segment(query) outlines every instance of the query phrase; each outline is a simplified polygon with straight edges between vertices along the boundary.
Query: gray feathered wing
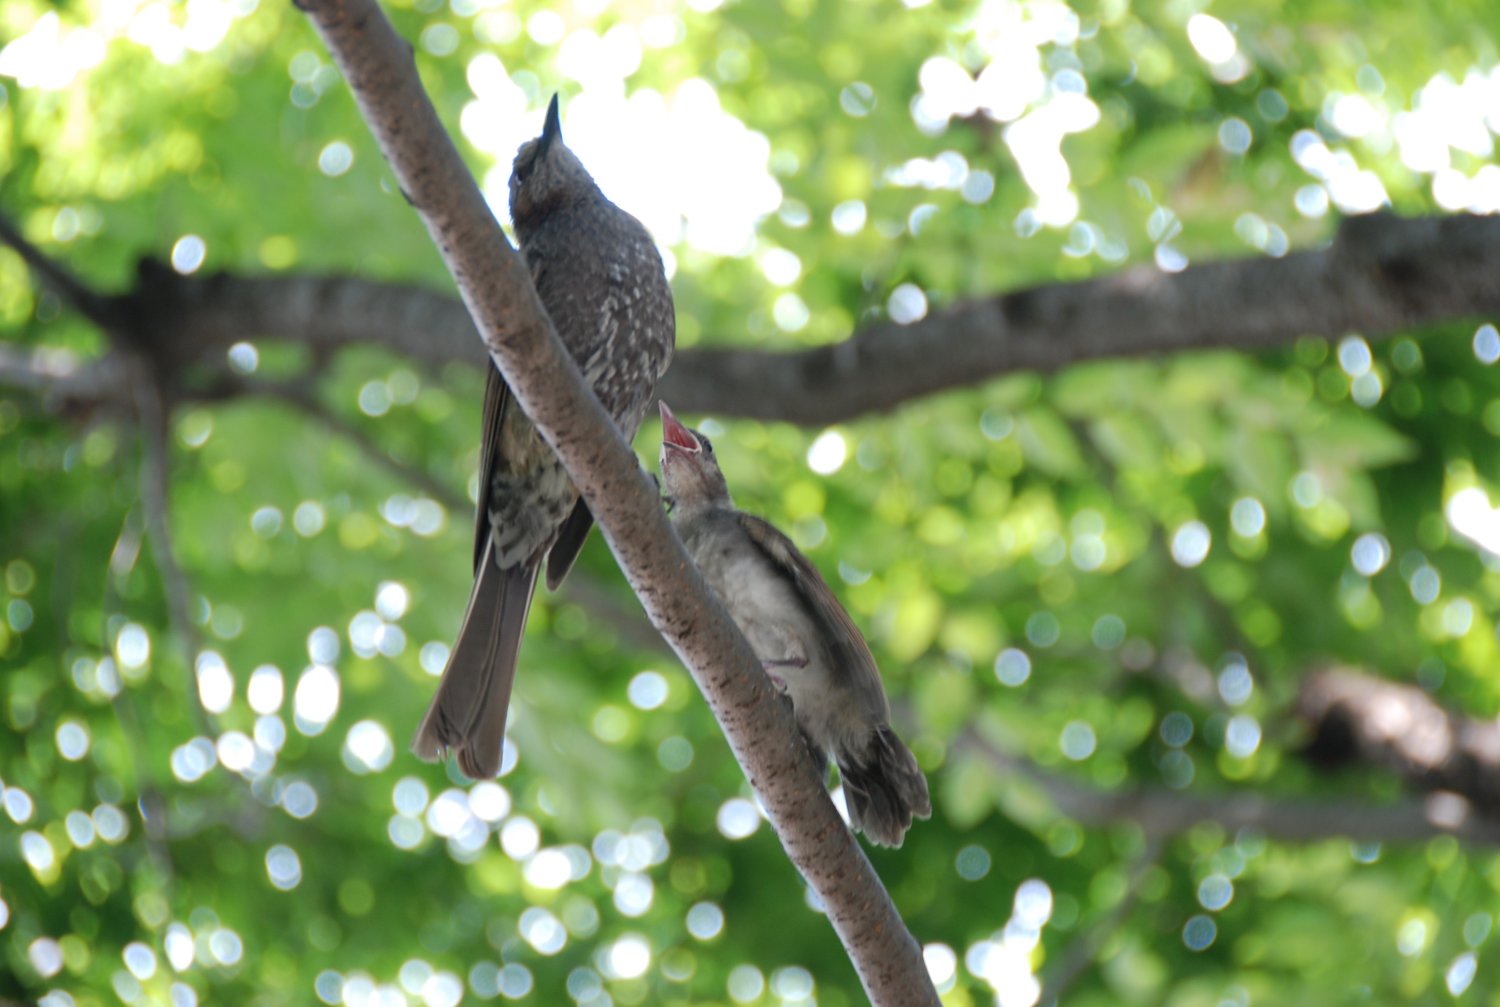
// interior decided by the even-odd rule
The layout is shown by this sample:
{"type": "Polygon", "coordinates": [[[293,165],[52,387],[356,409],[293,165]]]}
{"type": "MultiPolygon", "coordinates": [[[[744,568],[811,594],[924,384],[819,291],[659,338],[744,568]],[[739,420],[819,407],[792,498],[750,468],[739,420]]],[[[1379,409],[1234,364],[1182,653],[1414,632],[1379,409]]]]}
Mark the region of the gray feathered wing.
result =
{"type": "Polygon", "coordinates": [[[862,635],[817,569],[784,534],[763,518],[737,511],[740,523],[753,542],[767,555],[792,585],[804,602],[804,608],[813,615],[832,655],[835,672],[848,680],[841,685],[857,690],[857,695],[870,697],[873,703],[878,696],[878,705],[866,712],[885,720],[889,714],[877,665],[862,635]]]}
{"type": "Polygon", "coordinates": [[[802,598],[805,610],[812,614],[829,652],[834,673],[847,679],[840,685],[858,690],[853,694],[868,698],[872,708],[864,712],[879,725],[862,751],[845,750],[833,753],[843,782],[852,825],[878,845],[899,846],[914,817],[929,818],[931,807],[927,783],[912,753],[889,726],[889,711],[877,665],[862,635],[817,569],[785,535],[768,522],[753,515],[737,512],[739,522],[751,539],[778,568],[802,598]]]}
{"type": "Polygon", "coordinates": [[[500,443],[502,422],[510,396],[508,385],[491,361],[488,367],[481,426],[481,437],[478,500],[475,517],[474,566],[477,572],[485,554],[491,530],[487,506],[497,453],[496,446],[500,443]]]}

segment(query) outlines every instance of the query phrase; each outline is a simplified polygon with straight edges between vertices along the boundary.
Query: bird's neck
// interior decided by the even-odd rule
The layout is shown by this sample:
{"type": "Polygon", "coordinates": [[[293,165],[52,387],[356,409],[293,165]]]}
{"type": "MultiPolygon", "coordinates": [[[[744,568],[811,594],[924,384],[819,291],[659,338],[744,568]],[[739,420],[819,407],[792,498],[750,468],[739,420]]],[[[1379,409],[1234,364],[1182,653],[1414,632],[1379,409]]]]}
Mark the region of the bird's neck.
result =
{"type": "Polygon", "coordinates": [[[679,498],[673,503],[672,518],[674,522],[696,520],[717,511],[732,513],[736,510],[733,503],[727,494],[710,496],[703,495],[685,499],[679,498]]]}

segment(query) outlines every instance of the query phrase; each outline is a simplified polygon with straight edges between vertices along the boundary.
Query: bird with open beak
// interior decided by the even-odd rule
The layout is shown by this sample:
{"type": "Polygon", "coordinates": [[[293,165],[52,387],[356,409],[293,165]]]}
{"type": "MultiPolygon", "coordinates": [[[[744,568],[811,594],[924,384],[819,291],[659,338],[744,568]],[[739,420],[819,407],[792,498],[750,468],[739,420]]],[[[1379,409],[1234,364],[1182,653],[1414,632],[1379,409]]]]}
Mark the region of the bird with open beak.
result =
{"type": "Polygon", "coordinates": [[[831,757],[840,770],[851,824],[878,845],[899,847],[914,818],[929,818],[931,808],[927,783],[910,750],[891,729],[889,708],[877,667],[865,640],[817,570],[789,539],[767,521],[736,509],[707,437],[682,425],[662,402],[661,476],[674,527],[703,575],[750,644],[774,684],[792,703],[795,719],[820,767],[831,757]]]}
{"type": "MultiPolygon", "coordinates": [[[[480,452],[480,473],[473,559],[475,579],[464,618],[437,692],[412,744],[415,753],[426,760],[456,752],[460,769],[471,778],[494,777],[500,766],[506,717],[522,636],[539,572],[546,562],[548,587],[555,590],[570,569],[592,527],[592,517],[555,454],[517,404],[494,365],[488,368],[480,452]]],[[[536,290],[558,335],[627,442],[638,432],[658,380],[670,362],[675,342],[674,305],[660,256],[648,232],[635,218],[609,201],[561,137],[557,96],[552,97],[541,136],[520,146],[510,181],[510,208],[518,243],[536,290]]]]}

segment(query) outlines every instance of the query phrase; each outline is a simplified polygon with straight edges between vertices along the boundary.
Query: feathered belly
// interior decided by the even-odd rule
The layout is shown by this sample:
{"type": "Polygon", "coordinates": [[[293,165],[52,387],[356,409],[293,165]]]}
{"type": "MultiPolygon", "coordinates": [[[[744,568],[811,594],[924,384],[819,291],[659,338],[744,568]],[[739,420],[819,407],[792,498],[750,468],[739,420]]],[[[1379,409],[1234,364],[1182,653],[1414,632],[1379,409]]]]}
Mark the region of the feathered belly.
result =
{"type": "Polygon", "coordinates": [[[767,671],[782,685],[792,702],[798,724],[820,748],[835,753],[860,743],[869,730],[860,715],[859,705],[841,692],[842,676],[830,666],[816,626],[781,579],[765,560],[753,554],[742,559],[711,558],[707,566],[699,559],[700,567],[767,671]]]}
{"type": "MultiPolygon", "coordinates": [[[[552,546],[579,496],[560,460],[512,400],[501,430],[501,455],[508,463],[492,475],[487,509],[496,545],[496,561],[502,569],[524,562],[539,562],[552,546]]],[[[662,338],[654,331],[640,333],[641,338],[619,338],[621,325],[636,321],[627,312],[604,327],[617,337],[600,341],[579,363],[585,378],[628,442],[633,439],[642,421],[658,376],[665,368],[671,353],[670,331],[662,338]]]]}

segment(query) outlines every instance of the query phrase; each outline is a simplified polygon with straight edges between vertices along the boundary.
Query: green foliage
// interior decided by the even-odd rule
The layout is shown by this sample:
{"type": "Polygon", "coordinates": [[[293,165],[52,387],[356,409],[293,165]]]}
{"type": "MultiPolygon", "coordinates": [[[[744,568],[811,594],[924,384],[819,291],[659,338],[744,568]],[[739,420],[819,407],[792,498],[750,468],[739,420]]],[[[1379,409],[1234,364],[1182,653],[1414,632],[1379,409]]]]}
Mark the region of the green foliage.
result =
{"type": "MultiPolygon", "coordinates": [[[[50,416],[35,397],[0,389],[0,995],[48,1004],[174,1003],[415,1003],[508,997],[535,1003],[784,1003],[857,1004],[859,985],[768,829],[728,838],[750,792],[685,672],[638,634],[638,611],[597,540],[575,573],[591,590],[538,599],[511,717],[517,759],[495,788],[404,754],[464,605],[472,544],[465,489],[474,476],[480,375],[459,367],[437,372],[373,347],[344,352],[318,375],[318,399],[401,466],[448,490],[439,500],[344,432],[268,399],[182,406],[171,419],[171,527],[207,656],[190,661],[145,534],[139,431],[115,416],[50,416]],[[339,685],[331,723],[313,722],[328,681],[339,685]],[[198,688],[221,711],[200,723],[198,688]]],[[[1494,563],[1444,517],[1445,501],[1500,472],[1500,378],[1467,322],[1380,343],[1311,340],[1258,356],[1225,352],[1081,365],[1045,379],[1021,374],[822,432],[725,418],[708,422],[739,502],[784,526],[821,566],[869,637],[908,737],[932,780],[936,812],[898,851],[871,854],[955,1005],[1034,1002],[1032,979],[1095,943],[1066,999],[1079,1004],[1435,1003],[1495,996],[1484,962],[1494,917],[1494,856],[1455,844],[1285,843],[1203,824],[1153,849],[1136,825],[1080,826],[986,745],[1086,787],[1381,803],[1400,789],[1375,773],[1327,777],[1306,768],[1289,708],[1307,668],[1330,658],[1420,684],[1477,718],[1500,712],[1494,563]],[[842,465],[809,464],[818,437],[837,437],[842,465]]],[[[1317,245],[1373,182],[1405,213],[1451,208],[1454,177],[1413,165],[1394,124],[1473,75],[1489,74],[1482,139],[1421,140],[1471,186],[1492,179],[1498,6],[1241,2],[1207,12],[1234,29],[1234,59],[1210,65],[1187,28],[1201,5],[1172,2],[882,4],[820,0],[675,6],[394,4],[437,109],[459,136],[478,54],[496,53],[534,112],[547,93],[579,91],[560,69],[565,37],[622,29],[655,38],[625,88],[669,94],[706,79],[725,111],[765,137],[782,202],[741,257],[674,240],[681,344],[785,348],[840,340],[920,291],[923,310],[1030,284],[1317,245]],[[1098,121],[1059,140],[1076,212],[1052,223],[1014,124],[975,111],[923,132],[913,105],[946,66],[972,76],[1030,61],[1044,87],[1007,119],[1086,93],[1098,121]]],[[[100,59],[54,88],[0,80],[0,204],[41,247],[101,290],[128,288],[139,257],[167,258],[184,234],[204,241],[206,271],[341,271],[443,287],[448,279],[319,44],[293,4],[47,4],[20,0],[0,6],[0,40],[45,35],[46,18],[100,59]]],[[[97,357],[108,347],[0,251],[0,321],[7,343],[97,357]]],[[[301,373],[311,362],[265,334],[260,373],[301,373]]],[[[477,173],[506,169],[471,133],[460,141],[477,173]]],[[[647,167],[663,153],[637,143],[617,154],[647,167]]],[[[702,178],[716,205],[742,199],[702,178]]]]}

